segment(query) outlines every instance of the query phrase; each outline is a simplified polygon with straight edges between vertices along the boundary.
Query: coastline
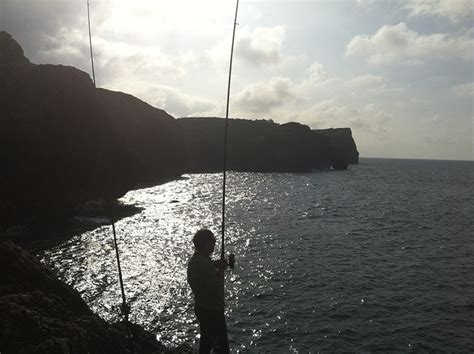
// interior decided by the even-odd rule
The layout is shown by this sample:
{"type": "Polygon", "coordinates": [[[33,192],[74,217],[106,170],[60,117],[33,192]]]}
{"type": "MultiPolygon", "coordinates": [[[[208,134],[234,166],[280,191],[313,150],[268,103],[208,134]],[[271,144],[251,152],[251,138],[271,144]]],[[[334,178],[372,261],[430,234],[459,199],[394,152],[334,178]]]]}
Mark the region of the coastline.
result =
{"type": "MultiPolygon", "coordinates": [[[[11,241],[32,253],[37,254],[43,251],[69,239],[74,236],[94,229],[106,225],[110,225],[110,218],[108,210],[104,204],[100,202],[89,202],[73,208],[47,207],[40,209],[15,209],[1,212],[0,235],[0,242],[5,241],[11,241]]],[[[112,203],[112,212],[115,221],[131,216],[142,211],[142,208],[132,205],[125,205],[114,199],[112,203]]]]}
{"type": "Polygon", "coordinates": [[[2,326],[0,332],[0,352],[21,352],[25,353],[46,352],[80,353],[82,352],[99,353],[103,352],[130,353],[130,332],[133,339],[133,353],[192,353],[192,348],[186,344],[175,348],[168,348],[156,340],[156,335],[131,322],[128,329],[124,322],[109,323],[93,312],[75,289],[58,279],[55,274],[30,253],[9,241],[2,241],[0,245],[0,265],[2,269],[0,276],[1,287],[0,296],[0,314],[2,318],[2,326]]]}

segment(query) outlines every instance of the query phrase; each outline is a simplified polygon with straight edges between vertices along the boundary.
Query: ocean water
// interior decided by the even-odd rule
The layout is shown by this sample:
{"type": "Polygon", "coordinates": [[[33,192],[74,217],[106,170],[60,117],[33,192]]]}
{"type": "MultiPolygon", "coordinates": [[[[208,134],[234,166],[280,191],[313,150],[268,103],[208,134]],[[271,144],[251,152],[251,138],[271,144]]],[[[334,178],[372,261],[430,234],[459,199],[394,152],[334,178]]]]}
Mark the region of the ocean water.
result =
{"type": "MultiPolygon", "coordinates": [[[[379,159],[361,159],[361,163],[345,171],[322,171],[311,173],[229,173],[228,178],[226,250],[236,254],[236,268],[226,274],[227,320],[231,347],[234,352],[290,352],[347,351],[368,352],[391,351],[429,351],[474,352],[474,162],[379,159]]],[[[220,228],[222,176],[218,174],[195,174],[159,186],[130,192],[122,198],[122,202],[144,207],[142,212],[116,222],[126,293],[132,308],[131,319],[157,334],[158,339],[167,344],[176,345],[184,342],[196,347],[198,342],[198,329],[192,308],[192,297],[186,282],[186,263],[193,251],[191,239],[194,232],[201,227],[209,227],[218,235],[220,228]]],[[[95,311],[108,320],[117,320],[120,295],[110,227],[99,227],[93,231],[78,235],[43,254],[43,261],[53,267],[62,279],[76,288],[95,311]]]]}

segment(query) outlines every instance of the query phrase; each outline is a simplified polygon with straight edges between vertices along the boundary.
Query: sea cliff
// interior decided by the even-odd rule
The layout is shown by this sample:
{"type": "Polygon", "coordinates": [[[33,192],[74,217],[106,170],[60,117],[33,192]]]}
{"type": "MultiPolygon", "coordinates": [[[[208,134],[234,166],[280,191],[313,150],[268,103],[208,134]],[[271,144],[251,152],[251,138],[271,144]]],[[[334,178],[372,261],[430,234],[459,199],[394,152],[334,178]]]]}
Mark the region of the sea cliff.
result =
{"type": "MultiPolygon", "coordinates": [[[[284,124],[279,124],[272,121],[261,120],[229,119],[228,123],[227,160],[227,166],[230,170],[246,172],[307,172],[317,169],[339,168],[346,169],[348,164],[358,163],[358,153],[349,128],[314,130],[305,125],[293,122],[284,124]]],[[[223,149],[224,141],[225,120],[220,118],[180,118],[178,122],[186,136],[189,161],[186,169],[191,172],[215,172],[222,171],[224,153],[223,149]]]]}
{"type": "MultiPolygon", "coordinates": [[[[97,199],[116,198],[139,186],[150,185],[175,178],[184,173],[222,171],[223,152],[224,120],[217,118],[194,118],[176,119],[167,113],[125,93],[95,88],[89,75],[73,67],[58,65],[35,65],[26,58],[20,45],[7,32],[0,32],[0,126],[2,172],[0,176],[1,210],[41,208],[45,205],[62,208],[97,199]]],[[[228,168],[237,171],[310,171],[317,168],[347,168],[347,164],[358,162],[358,153],[350,129],[311,130],[308,126],[297,123],[278,124],[263,120],[231,119],[229,123],[228,168]]]]}
{"type": "Polygon", "coordinates": [[[105,198],[107,190],[112,198],[120,197],[139,183],[175,178],[185,172],[182,135],[175,119],[162,110],[153,107],[128,94],[101,89],[97,89],[97,100],[94,86],[89,76],[76,68],[57,65],[36,65],[29,62],[18,43],[5,32],[0,32],[0,96],[2,100],[0,107],[0,131],[2,171],[0,178],[0,189],[3,206],[30,207],[49,205],[72,205],[89,200],[105,198]]]}

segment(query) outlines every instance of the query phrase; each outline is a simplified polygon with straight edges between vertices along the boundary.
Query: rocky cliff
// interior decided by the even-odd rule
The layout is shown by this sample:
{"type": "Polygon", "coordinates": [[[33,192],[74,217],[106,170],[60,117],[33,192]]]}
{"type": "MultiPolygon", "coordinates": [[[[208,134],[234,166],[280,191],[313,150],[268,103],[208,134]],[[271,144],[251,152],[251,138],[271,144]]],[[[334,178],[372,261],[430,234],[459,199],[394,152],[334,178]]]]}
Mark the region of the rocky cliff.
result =
{"type": "MultiPolygon", "coordinates": [[[[10,242],[0,242],[0,353],[130,353],[130,342],[127,336],[127,331],[124,323],[109,324],[93,313],[80,296],[78,292],[58,279],[50,270],[46,268],[32,255],[10,242]]],[[[133,346],[135,353],[155,353],[172,352],[156,341],[156,336],[135,325],[131,325],[131,331],[134,337],[133,346]]]]}
{"type": "Polygon", "coordinates": [[[107,185],[112,197],[119,197],[138,184],[177,177],[184,172],[182,135],[175,119],[162,110],[157,109],[130,95],[102,89],[97,90],[97,111],[95,89],[90,77],[85,73],[72,67],[57,65],[33,65],[24,56],[21,48],[7,32],[0,32],[0,131],[2,171],[0,175],[0,190],[3,206],[72,205],[82,201],[103,198],[106,190],[106,170],[110,175],[107,185]],[[102,150],[107,158],[104,162],[102,150]],[[99,111],[100,123],[97,115],[99,111]]]}
{"type": "MultiPolygon", "coordinates": [[[[84,201],[104,198],[108,189],[113,199],[140,185],[151,184],[174,178],[185,172],[222,171],[224,120],[212,118],[175,119],[162,110],[153,107],[128,94],[95,88],[89,76],[78,69],[59,65],[34,65],[27,59],[18,43],[7,32],[0,32],[0,159],[2,166],[0,177],[0,210],[10,208],[41,208],[45,205],[60,207],[73,206],[84,201]]],[[[237,171],[309,171],[315,168],[346,168],[348,163],[357,163],[358,154],[350,129],[313,130],[299,123],[276,124],[270,121],[255,121],[235,119],[229,123],[229,169],[237,171]]]]}
{"type": "MultiPolygon", "coordinates": [[[[358,163],[358,153],[350,128],[318,130],[311,130],[308,126],[297,123],[278,124],[271,121],[259,120],[230,119],[228,123],[228,169],[236,171],[273,172],[280,171],[310,171],[314,169],[337,168],[346,169],[348,164],[358,163]]],[[[177,120],[186,136],[189,159],[188,168],[190,172],[200,172],[221,171],[223,164],[223,152],[225,120],[220,118],[204,118],[183,118],[177,120]]]]}

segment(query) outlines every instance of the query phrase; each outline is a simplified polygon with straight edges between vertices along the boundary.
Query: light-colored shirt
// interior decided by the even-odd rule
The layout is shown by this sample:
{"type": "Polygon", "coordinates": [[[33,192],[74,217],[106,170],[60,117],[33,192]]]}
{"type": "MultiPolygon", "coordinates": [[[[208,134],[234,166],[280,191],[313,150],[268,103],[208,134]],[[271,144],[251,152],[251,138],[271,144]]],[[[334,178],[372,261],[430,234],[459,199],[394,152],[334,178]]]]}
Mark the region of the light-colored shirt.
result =
{"type": "Polygon", "coordinates": [[[224,301],[222,289],[222,281],[220,276],[210,257],[209,256],[198,251],[195,252],[188,262],[187,275],[187,279],[194,295],[195,303],[196,307],[198,307],[213,311],[224,311],[224,301]]]}

